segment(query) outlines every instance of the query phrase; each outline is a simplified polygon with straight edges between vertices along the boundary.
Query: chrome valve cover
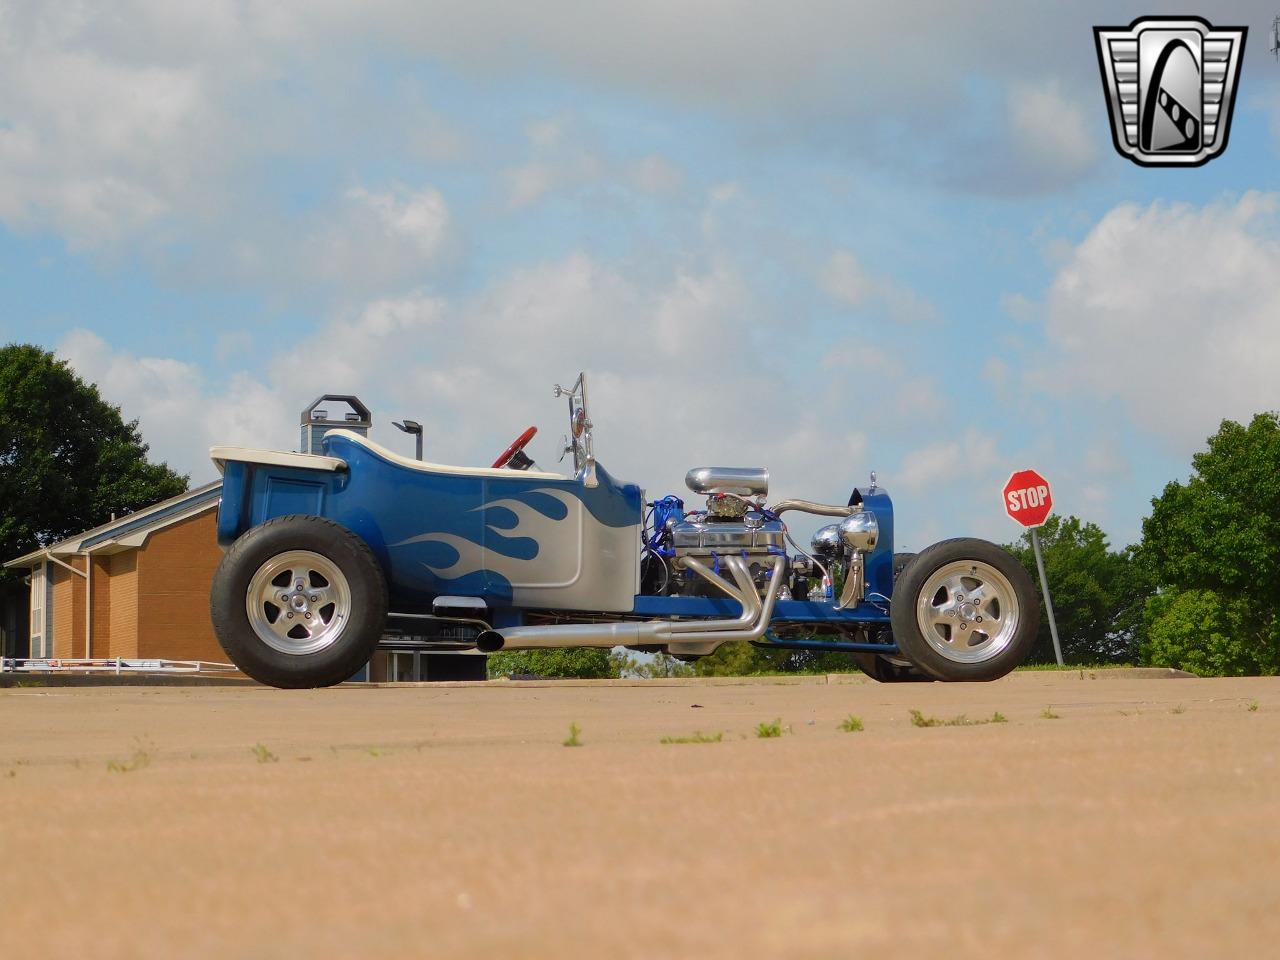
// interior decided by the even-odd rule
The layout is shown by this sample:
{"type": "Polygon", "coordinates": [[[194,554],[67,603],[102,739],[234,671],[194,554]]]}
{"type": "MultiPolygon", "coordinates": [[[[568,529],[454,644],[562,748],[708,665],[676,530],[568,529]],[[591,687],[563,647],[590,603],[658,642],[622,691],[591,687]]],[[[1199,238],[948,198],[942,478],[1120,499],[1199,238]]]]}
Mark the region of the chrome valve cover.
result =
{"type": "Polygon", "coordinates": [[[748,515],[751,525],[746,522],[722,520],[687,520],[677,523],[673,528],[674,547],[677,555],[687,554],[691,555],[730,554],[745,550],[751,553],[767,553],[770,547],[776,547],[780,551],[785,549],[785,537],[783,525],[780,521],[760,521],[756,519],[759,515],[748,515]]]}

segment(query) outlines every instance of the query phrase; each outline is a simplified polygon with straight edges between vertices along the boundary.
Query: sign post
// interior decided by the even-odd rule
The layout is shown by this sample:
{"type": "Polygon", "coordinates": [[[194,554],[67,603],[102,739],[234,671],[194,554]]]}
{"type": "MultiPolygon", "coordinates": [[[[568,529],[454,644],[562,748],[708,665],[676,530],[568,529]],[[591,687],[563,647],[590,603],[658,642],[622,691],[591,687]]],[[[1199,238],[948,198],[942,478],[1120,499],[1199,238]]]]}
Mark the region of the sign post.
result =
{"type": "Polygon", "coordinates": [[[1050,486],[1047,480],[1035,470],[1029,469],[1014,472],[1005,485],[1003,491],[1005,509],[1010,517],[1030,530],[1030,535],[1044,597],[1056,662],[1061,667],[1064,663],[1037,528],[1044,524],[1052,509],[1053,503],[1050,486]]]}

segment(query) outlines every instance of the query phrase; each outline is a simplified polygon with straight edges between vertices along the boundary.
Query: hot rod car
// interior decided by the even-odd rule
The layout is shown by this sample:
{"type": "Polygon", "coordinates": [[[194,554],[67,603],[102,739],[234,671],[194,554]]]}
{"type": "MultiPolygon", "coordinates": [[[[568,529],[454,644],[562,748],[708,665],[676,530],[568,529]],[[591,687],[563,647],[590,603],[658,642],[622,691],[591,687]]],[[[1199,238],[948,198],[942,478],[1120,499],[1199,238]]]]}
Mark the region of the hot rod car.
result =
{"type": "Polygon", "coordinates": [[[217,447],[210,452],[224,476],[217,534],[225,552],[211,589],[212,624],[227,655],[245,674],[278,687],[320,687],[348,679],[368,661],[390,616],[408,615],[442,627],[482,652],[550,647],[625,647],[689,659],[705,656],[729,640],[796,649],[848,652],[876,680],[992,680],[1022,662],[1038,631],[1038,597],[1020,562],[996,545],[976,539],[948,539],[913,555],[893,554],[893,503],[876,481],[854,489],[845,505],[786,498],[768,505],[769,472],[762,468],[697,467],[687,472],[687,486],[706,503],[693,510],[676,494],[648,500],[639,485],[617,481],[595,460],[585,375],[571,386],[554,392],[568,398],[570,427],[563,444],[575,467],[571,477],[538,469],[523,449],[537,430],[525,431],[489,468],[445,466],[402,457],[354,432],[338,429],[324,435],[320,455],[217,447]],[[801,512],[831,518],[804,550],[793,540],[786,518],[801,512]]]}

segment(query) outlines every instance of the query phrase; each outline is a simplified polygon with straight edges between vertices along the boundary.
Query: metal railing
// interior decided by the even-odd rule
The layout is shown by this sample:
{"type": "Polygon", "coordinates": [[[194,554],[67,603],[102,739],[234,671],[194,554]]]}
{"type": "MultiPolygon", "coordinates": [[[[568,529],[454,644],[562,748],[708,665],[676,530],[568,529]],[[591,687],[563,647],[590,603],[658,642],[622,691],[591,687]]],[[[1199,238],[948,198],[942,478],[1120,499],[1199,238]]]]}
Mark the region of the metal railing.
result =
{"type": "Polygon", "coordinates": [[[230,664],[193,660],[139,659],[117,658],[91,659],[61,658],[2,658],[0,662],[0,673],[73,673],[96,674],[181,674],[204,673],[216,674],[236,672],[236,668],[230,664]]]}

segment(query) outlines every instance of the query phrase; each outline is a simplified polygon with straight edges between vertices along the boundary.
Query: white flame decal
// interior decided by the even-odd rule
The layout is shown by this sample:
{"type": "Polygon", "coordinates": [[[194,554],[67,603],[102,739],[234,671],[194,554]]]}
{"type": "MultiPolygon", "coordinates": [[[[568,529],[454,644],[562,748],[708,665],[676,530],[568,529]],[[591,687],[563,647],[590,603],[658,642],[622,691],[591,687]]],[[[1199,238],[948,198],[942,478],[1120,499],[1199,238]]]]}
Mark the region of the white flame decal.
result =
{"type": "Polygon", "coordinates": [[[453,534],[443,533],[422,534],[391,545],[400,546],[422,542],[440,542],[452,547],[459,555],[458,560],[446,567],[425,566],[440,579],[454,580],[480,571],[491,571],[503,577],[515,588],[543,588],[572,586],[580,578],[582,555],[582,504],[576,497],[560,491],[540,489],[538,493],[557,499],[566,506],[569,515],[563,520],[554,520],[522,501],[511,499],[493,501],[473,509],[484,510],[503,507],[516,514],[518,522],[513,529],[503,529],[488,523],[488,528],[505,537],[525,537],[533,539],[538,545],[537,555],[529,560],[506,556],[453,534]]]}

